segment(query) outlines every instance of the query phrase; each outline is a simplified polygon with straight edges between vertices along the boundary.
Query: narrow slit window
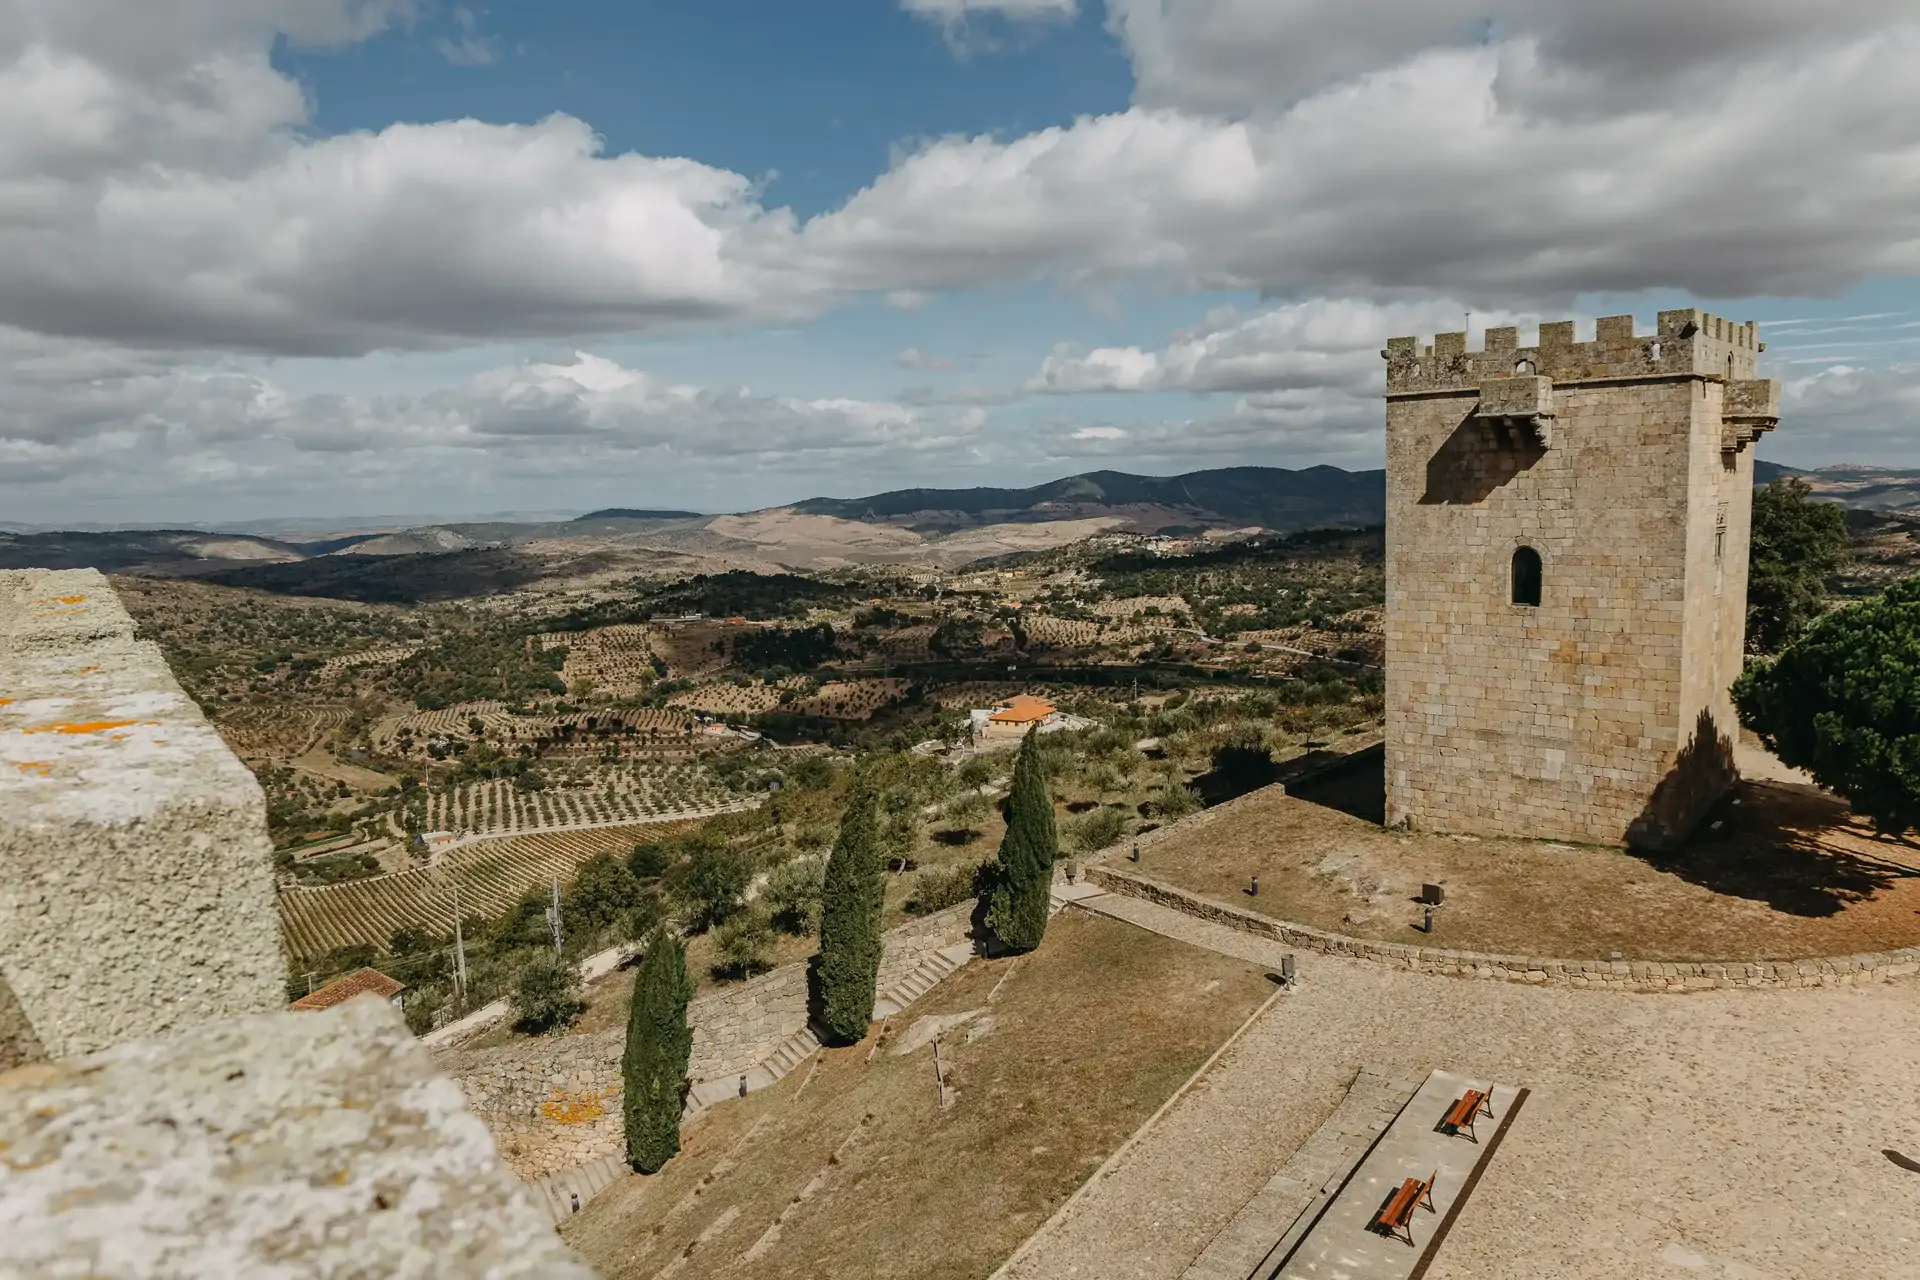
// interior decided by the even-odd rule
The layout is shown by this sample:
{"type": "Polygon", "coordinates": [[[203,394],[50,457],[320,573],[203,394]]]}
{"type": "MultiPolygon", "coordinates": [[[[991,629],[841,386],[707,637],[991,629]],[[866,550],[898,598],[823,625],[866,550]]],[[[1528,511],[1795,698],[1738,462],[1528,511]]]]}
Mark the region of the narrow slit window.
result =
{"type": "Polygon", "coordinates": [[[1535,607],[1541,605],[1543,572],[1541,556],[1534,548],[1522,546],[1516,549],[1513,555],[1511,570],[1511,602],[1516,605],[1535,607]]]}

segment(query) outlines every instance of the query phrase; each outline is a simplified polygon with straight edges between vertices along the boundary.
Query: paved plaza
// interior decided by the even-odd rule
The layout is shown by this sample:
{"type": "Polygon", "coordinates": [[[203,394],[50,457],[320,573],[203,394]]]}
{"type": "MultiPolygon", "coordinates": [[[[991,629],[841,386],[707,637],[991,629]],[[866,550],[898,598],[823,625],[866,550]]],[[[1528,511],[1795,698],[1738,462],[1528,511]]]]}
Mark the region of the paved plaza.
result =
{"type": "MultiPolygon", "coordinates": [[[[1532,1092],[1426,1274],[1427,1280],[1805,1280],[1920,1277],[1920,1176],[1897,1167],[1882,1151],[1920,1155],[1920,984],[1906,981],[1856,988],[1643,995],[1551,989],[1414,974],[1377,963],[1301,955],[1299,987],[1269,1008],[1207,1074],[1007,1267],[1008,1280],[1177,1280],[1341,1104],[1363,1063],[1419,1075],[1440,1066],[1470,1079],[1522,1083],[1532,1092]]],[[[1145,903],[1105,898],[1084,905],[1277,968],[1283,948],[1145,903]]]]}

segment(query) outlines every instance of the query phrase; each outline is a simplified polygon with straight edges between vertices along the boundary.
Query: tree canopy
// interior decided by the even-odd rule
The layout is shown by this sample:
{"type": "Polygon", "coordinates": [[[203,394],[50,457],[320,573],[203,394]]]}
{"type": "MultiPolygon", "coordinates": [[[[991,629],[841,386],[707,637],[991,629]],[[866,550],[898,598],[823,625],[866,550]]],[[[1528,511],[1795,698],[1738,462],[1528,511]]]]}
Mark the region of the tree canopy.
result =
{"type": "Polygon", "coordinates": [[[1735,684],[1733,693],[1741,718],[1785,764],[1808,770],[1819,784],[1843,796],[1882,831],[1901,832],[1920,822],[1920,579],[1910,579],[1891,586],[1882,596],[1831,612],[1807,628],[1803,636],[1774,658],[1755,661],[1735,684]]]}
{"type": "Polygon", "coordinates": [[[822,895],[818,976],[822,1020],[832,1037],[847,1044],[864,1037],[876,1002],[876,985],[882,948],[881,931],[884,890],[878,799],[870,786],[861,786],[852,796],[842,816],[838,836],[826,867],[822,895]]]}
{"type": "Polygon", "coordinates": [[[1007,828],[999,850],[987,924],[1002,942],[1017,950],[1031,950],[1040,944],[1047,925],[1053,865],[1058,853],[1057,831],[1037,734],[1030,730],[1016,758],[1009,804],[1007,828]]]}
{"type": "Polygon", "coordinates": [[[1755,653],[1776,653],[1797,638],[1824,611],[1827,582],[1849,558],[1849,533],[1844,513],[1837,506],[1812,500],[1810,485],[1796,477],[1784,477],[1754,491],[1748,598],[1747,645],[1755,653]]]}
{"type": "Polygon", "coordinates": [[[693,991],[680,941],[668,928],[660,927],[649,937],[635,982],[623,1059],[623,1117],[628,1161],[636,1171],[655,1173],[679,1150],[679,1127],[686,1091],[692,1039],[685,1013],[693,991]]]}

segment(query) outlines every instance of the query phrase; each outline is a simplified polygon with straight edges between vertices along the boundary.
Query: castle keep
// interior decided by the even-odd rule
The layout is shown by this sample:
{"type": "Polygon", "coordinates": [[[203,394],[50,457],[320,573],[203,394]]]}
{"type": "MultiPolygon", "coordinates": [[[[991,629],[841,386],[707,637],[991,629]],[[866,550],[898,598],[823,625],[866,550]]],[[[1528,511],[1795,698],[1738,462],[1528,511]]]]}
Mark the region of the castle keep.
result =
{"type": "Polygon", "coordinates": [[[1779,382],[1756,378],[1757,326],[1681,309],[1660,313],[1655,334],[1636,337],[1632,316],[1600,318],[1594,342],[1576,342],[1572,322],[1541,325],[1537,346],[1519,347],[1515,328],[1488,329],[1483,351],[1467,351],[1465,333],[1390,340],[1387,359],[1387,822],[1431,829],[1668,848],[1679,842],[1733,779],[1734,715],[1728,691],[1742,664],[1755,436],[1778,423],[1779,382]]]}

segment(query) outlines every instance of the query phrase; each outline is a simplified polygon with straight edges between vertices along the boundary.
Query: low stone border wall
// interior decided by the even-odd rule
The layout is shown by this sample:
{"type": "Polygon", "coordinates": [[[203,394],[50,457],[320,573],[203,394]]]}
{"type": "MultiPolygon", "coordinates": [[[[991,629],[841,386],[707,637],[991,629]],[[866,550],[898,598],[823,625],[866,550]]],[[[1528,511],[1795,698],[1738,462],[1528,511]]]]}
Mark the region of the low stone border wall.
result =
{"type": "Polygon", "coordinates": [[[1920,972],[1920,947],[1860,955],[1771,962],[1673,962],[1574,960],[1472,952],[1357,939],[1271,918],[1245,909],[1214,902],[1168,884],[1101,864],[1087,867],[1085,878],[1107,891],[1150,901],[1193,916],[1307,951],[1385,963],[1418,972],[1532,984],[1656,993],[1734,988],[1765,989],[1854,986],[1908,977],[1920,972]]]}

